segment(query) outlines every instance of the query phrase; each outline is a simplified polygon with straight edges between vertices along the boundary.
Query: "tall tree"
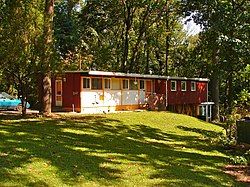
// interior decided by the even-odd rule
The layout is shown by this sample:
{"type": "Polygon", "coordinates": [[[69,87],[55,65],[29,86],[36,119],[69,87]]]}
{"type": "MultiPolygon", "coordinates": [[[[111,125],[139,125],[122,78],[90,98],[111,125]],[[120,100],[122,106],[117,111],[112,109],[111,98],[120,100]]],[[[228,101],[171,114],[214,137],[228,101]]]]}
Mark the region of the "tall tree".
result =
{"type": "Polygon", "coordinates": [[[2,5],[0,11],[0,26],[1,30],[0,39],[0,61],[0,65],[2,69],[2,75],[7,81],[9,85],[14,85],[18,92],[19,97],[21,97],[23,109],[21,113],[26,114],[26,99],[29,98],[31,91],[34,87],[34,83],[32,80],[32,76],[34,76],[34,68],[38,60],[39,43],[39,39],[42,34],[42,23],[40,20],[42,19],[42,15],[40,11],[40,6],[42,6],[42,2],[38,0],[36,1],[30,1],[25,0],[21,1],[6,1],[2,2],[2,5]]]}
{"type": "Polygon", "coordinates": [[[213,100],[215,103],[215,119],[219,117],[218,110],[219,104],[218,106],[219,97],[222,99],[219,94],[218,88],[226,90],[226,96],[224,102],[225,103],[226,113],[231,113],[233,106],[234,95],[235,95],[233,83],[236,78],[237,80],[237,72],[243,68],[249,63],[249,59],[245,58],[249,47],[249,1],[243,0],[238,1],[234,0],[230,0],[222,1],[223,0],[211,1],[204,0],[198,1],[191,0],[189,1],[182,1],[184,4],[186,15],[192,15],[195,22],[203,27],[203,33],[199,36],[202,38],[202,42],[207,46],[204,54],[203,52],[203,58],[207,58],[210,63],[210,66],[208,74],[212,79],[211,83],[215,83],[211,87],[215,89],[211,90],[213,94],[213,100]],[[225,85],[223,89],[223,85],[225,85]]]}
{"type": "Polygon", "coordinates": [[[52,95],[51,86],[51,66],[53,59],[53,26],[54,6],[54,0],[45,0],[44,18],[43,37],[43,43],[40,66],[38,70],[39,72],[38,76],[39,75],[38,79],[39,83],[39,90],[40,98],[39,96],[40,104],[40,112],[46,114],[50,114],[51,112],[52,95]]]}
{"type": "Polygon", "coordinates": [[[171,59],[171,54],[165,55],[166,42],[163,42],[168,38],[169,49],[171,49],[172,41],[171,36],[178,21],[178,15],[174,7],[177,1],[171,1],[168,5],[168,11],[166,14],[166,1],[155,0],[149,1],[135,0],[137,1],[127,0],[118,1],[112,0],[105,0],[103,1],[86,1],[86,6],[82,9],[80,18],[83,25],[84,30],[82,36],[91,36],[83,38],[85,45],[85,51],[93,56],[93,61],[91,68],[104,70],[108,70],[128,72],[149,72],[149,69],[157,74],[164,74],[165,64],[164,65],[165,58],[171,59]],[[169,32],[166,32],[166,19],[170,20],[168,27],[169,32]],[[89,28],[93,31],[92,34],[88,32],[89,28]]]}

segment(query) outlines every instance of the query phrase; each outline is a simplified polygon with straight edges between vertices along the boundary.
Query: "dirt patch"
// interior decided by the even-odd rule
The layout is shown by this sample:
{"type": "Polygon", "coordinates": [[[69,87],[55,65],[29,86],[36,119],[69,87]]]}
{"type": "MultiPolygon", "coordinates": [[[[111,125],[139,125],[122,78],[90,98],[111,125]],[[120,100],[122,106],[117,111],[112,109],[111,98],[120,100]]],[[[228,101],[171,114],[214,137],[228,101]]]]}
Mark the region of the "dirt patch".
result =
{"type": "Polygon", "coordinates": [[[224,170],[225,170],[224,172],[230,175],[235,177],[237,181],[247,183],[247,184],[249,183],[250,185],[250,166],[234,165],[229,165],[225,166],[224,170]]]}

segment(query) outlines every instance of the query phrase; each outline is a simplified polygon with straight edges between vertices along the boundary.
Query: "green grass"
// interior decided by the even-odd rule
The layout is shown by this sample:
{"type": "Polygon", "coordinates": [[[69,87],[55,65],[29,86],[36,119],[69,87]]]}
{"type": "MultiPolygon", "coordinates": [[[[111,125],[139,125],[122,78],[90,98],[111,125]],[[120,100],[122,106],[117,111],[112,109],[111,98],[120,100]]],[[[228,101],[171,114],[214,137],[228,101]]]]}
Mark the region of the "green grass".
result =
{"type": "Polygon", "coordinates": [[[57,119],[35,118],[28,118],[22,119],[18,117],[0,116],[0,186],[116,186],[239,186],[244,185],[234,181],[231,177],[223,173],[222,167],[228,162],[228,157],[216,141],[223,132],[223,128],[187,116],[164,112],[128,112],[122,113],[95,116],[87,115],[66,115],[57,119]]]}

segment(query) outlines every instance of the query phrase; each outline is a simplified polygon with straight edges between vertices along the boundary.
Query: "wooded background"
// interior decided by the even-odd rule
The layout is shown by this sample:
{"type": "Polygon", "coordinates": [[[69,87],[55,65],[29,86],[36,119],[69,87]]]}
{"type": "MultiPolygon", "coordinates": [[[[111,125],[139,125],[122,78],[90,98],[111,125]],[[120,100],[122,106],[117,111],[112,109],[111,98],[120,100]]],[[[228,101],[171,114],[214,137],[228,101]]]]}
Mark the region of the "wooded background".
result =
{"type": "Polygon", "coordinates": [[[214,112],[214,119],[218,119],[220,114],[229,114],[237,110],[248,112],[250,104],[250,62],[249,57],[250,13],[250,1],[246,0],[118,0],[13,0],[9,1],[0,0],[0,90],[19,95],[23,101],[27,100],[42,113],[51,113],[51,74],[68,70],[97,70],[149,74],[192,77],[207,77],[211,80],[209,84],[210,90],[210,101],[215,101],[214,112]],[[189,35],[183,28],[184,20],[189,21],[190,18],[203,29],[198,35],[189,35]]]}

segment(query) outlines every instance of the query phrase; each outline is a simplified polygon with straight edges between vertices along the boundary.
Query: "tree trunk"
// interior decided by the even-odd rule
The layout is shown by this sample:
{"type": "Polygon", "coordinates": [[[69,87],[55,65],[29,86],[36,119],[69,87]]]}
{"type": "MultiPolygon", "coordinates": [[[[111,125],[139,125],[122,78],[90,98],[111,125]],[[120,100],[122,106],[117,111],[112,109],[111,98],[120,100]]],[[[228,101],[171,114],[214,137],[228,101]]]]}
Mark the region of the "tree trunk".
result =
{"type": "Polygon", "coordinates": [[[170,33],[169,18],[169,12],[168,1],[166,1],[166,47],[165,45],[166,49],[165,64],[165,76],[168,76],[168,67],[169,63],[168,65],[169,56],[170,40],[170,33]]]}
{"type": "Polygon", "coordinates": [[[38,87],[39,99],[39,111],[42,115],[43,114],[47,115],[51,113],[52,95],[51,82],[51,78],[50,73],[46,74],[41,73],[38,75],[39,89],[38,87]]]}
{"type": "Polygon", "coordinates": [[[146,43],[145,44],[145,48],[144,46],[145,50],[144,49],[146,56],[146,64],[144,73],[147,74],[149,74],[149,52],[148,39],[146,43]]]}
{"type": "Polygon", "coordinates": [[[228,102],[228,106],[227,104],[228,108],[226,110],[227,114],[231,114],[233,110],[233,76],[231,71],[228,78],[228,87],[227,94],[228,102]]]}
{"type": "Polygon", "coordinates": [[[52,49],[53,43],[52,45],[53,29],[53,25],[54,5],[54,0],[45,0],[44,22],[44,43],[43,52],[41,60],[40,74],[39,81],[39,89],[40,109],[40,113],[46,114],[47,115],[51,113],[51,105],[52,101],[51,92],[51,71],[50,66],[52,58],[53,52],[52,54],[52,49]]]}
{"type": "Polygon", "coordinates": [[[163,75],[164,71],[163,73],[164,66],[163,68],[164,62],[165,61],[161,60],[160,48],[158,46],[157,49],[155,51],[155,55],[159,65],[158,73],[159,75],[163,75]]]}
{"type": "Polygon", "coordinates": [[[125,33],[124,46],[123,57],[121,66],[121,70],[122,72],[126,72],[126,67],[128,63],[129,44],[129,32],[131,28],[132,17],[131,12],[131,7],[126,5],[124,5],[124,17],[125,33]]]}
{"type": "Polygon", "coordinates": [[[51,112],[52,97],[51,84],[51,77],[49,72],[48,74],[46,74],[43,78],[43,110],[45,114],[50,114],[51,112]]]}
{"type": "Polygon", "coordinates": [[[132,72],[134,71],[133,67],[139,67],[138,63],[137,65],[136,62],[137,62],[136,60],[138,59],[138,55],[140,44],[142,41],[144,36],[144,40],[146,38],[145,35],[146,35],[146,31],[149,26],[146,25],[148,15],[150,14],[150,6],[148,6],[147,9],[144,14],[141,20],[139,29],[139,33],[137,38],[136,43],[133,48],[132,53],[131,59],[130,60],[129,71],[132,72]]]}
{"type": "Polygon", "coordinates": [[[18,78],[19,88],[18,90],[19,94],[18,92],[19,98],[21,95],[21,103],[22,109],[21,111],[23,116],[27,115],[26,114],[26,102],[27,104],[26,99],[26,92],[24,91],[25,89],[25,84],[23,84],[22,79],[21,77],[18,78]]]}
{"type": "Polygon", "coordinates": [[[214,49],[212,55],[212,59],[214,67],[211,77],[211,85],[210,83],[211,89],[211,98],[214,103],[213,107],[212,118],[214,120],[219,120],[219,93],[220,95],[219,88],[219,71],[218,66],[217,68],[219,62],[218,55],[218,50],[216,49],[214,49]]]}
{"type": "Polygon", "coordinates": [[[167,35],[166,40],[166,53],[165,68],[165,76],[168,76],[168,70],[169,62],[168,64],[169,56],[169,51],[170,43],[169,45],[170,37],[171,36],[167,35]]]}
{"type": "Polygon", "coordinates": [[[210,84],[211,92],[211,100],[214,102],[212,116],[213,120],[219,120],[219,78],[217,72],[214,72],[212,76],[210,84]]]}

